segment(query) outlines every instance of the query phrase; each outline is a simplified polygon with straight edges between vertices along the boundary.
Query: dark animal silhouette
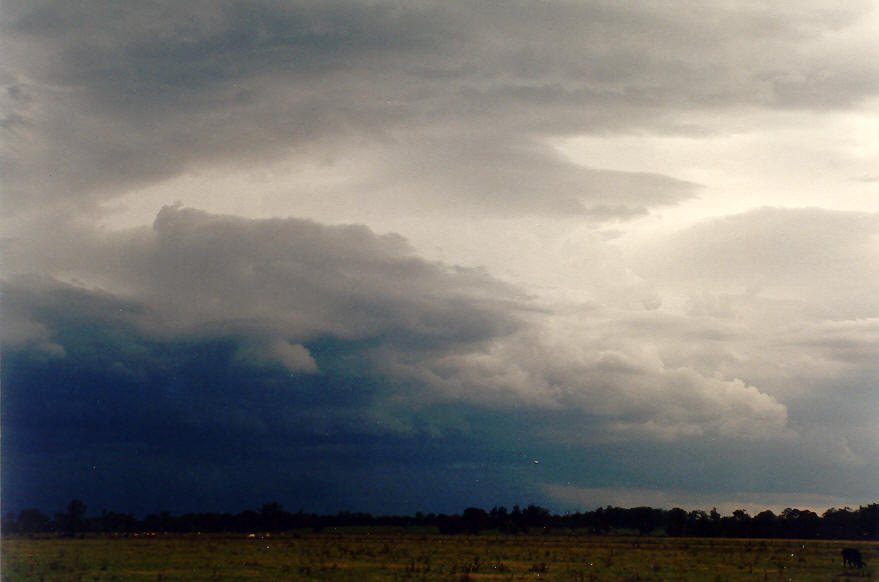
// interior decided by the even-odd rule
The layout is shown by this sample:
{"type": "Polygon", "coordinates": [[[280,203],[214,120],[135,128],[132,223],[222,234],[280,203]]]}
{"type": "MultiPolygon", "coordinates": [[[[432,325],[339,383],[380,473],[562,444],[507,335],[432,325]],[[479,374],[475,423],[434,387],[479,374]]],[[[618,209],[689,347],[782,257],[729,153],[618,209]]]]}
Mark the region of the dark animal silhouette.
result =
{"type": "Polygon", "coordinates": [[[852,548],[842,548],[842,555],[844,567],[849,566],[860,568],[865,566],[860,550],[852,548]]]}

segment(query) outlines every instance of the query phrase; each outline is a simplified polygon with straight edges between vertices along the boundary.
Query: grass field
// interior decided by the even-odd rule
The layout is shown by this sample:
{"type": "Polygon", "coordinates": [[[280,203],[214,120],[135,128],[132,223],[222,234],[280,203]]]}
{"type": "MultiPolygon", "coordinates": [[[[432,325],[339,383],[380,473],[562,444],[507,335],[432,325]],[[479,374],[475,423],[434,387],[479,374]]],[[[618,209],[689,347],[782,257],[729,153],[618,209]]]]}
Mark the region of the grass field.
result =
{"type": "Polygon", "coordinates": [[[751,540],[633,537],[544,536],[454,536],[403,534],[323,533],[249,538],[244,535],[160,535],[153,537],[105,537],[28,539],[20,536],[2,540],[2,581],[221,581],[290,580],[366,581],[423,580],[537,580],[625,582],[634,581],[824,581],[871,580],[879,554],[878,544],[829,541],[751,540]],[[840,552],[841,547],[859,547],[868,565],[864,569],[843,568],[840,552]]]}

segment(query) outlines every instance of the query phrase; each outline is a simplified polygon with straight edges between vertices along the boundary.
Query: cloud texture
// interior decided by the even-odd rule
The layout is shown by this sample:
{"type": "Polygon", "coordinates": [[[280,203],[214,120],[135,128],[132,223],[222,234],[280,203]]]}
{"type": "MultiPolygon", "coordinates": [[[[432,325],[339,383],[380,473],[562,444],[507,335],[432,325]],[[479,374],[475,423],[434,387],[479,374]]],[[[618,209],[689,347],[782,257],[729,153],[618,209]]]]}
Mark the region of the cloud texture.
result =
{"type": "Polygon", "coordinates": [[[8,2],[2,15],[3,321],[3,503],[59,507],[77,495],[93,506],[137,511],[238,509],[276,498],[290,507],[406,512],[536,502],[563,509],[614,499],[694,499],[724,507],[742,500],[774,506],[783,498],[854,504],[874,501],[879,465],[875,353],[879,347],[879,204],[876,197],[878,60],[876,3],[807,2],[784,6],[577,2],[392,3],[388,2],[143,2],[8,2]]]}

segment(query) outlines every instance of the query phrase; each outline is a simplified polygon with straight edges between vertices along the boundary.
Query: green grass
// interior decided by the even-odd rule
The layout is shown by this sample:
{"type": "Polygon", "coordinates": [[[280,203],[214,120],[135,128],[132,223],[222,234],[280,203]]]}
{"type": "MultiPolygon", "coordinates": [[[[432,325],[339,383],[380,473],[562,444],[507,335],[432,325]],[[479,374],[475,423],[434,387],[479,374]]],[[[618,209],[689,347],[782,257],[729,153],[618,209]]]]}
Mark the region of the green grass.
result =
{"type": "Polygon", "coordinates": [[[403,533],[325,533],[248,538],[244,535],[160,535],[155,537],[5,538],[2,547],[2,582],[38,581],[104,582],[109,581],[214,581],[301,580],[352,581],[537,580],[624,582],[685,581],[735,582],[740,581],[852,582],[873,579],[873,563],[879,560],[879,544],[832,541],[752,540],[563,536],[449,536],[403,533]],[[842,567],[840,548],[845,546],[859,547],[869,565],[861,570],[842,567]]]}

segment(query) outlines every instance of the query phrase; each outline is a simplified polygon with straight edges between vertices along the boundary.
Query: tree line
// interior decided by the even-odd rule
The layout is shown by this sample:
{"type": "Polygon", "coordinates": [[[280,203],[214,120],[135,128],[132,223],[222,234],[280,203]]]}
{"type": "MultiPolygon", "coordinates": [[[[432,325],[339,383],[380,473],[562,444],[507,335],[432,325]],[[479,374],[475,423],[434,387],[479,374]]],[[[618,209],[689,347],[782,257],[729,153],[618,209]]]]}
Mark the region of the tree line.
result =
{"type": "Polygon", "coordinates": [[[174,516],[169,512],[154,513],[140,519],[130,514],[104,510],[97,514],[86,516],[87,506],[77,498],[69,503],[65,512],[59,512],[50,517],[36,508],[3,514],[1,527],[4,534],[41,534],[82,535],[88,533],[108,533],[131,534],[146,532],[192,533],[197,532],[278,532],[300,530],[319,532],[334,528],[355,526],[381,528],[388,527],[438,531],[443,534],[477,534],[484,532],[515,534],[586,532],[595,535],[621,534],[664,535],[675,537],[720,537],[879,540],[879,503],[857,508],[830,508],[820,515],[812,511],[787,508],[778,515],[767,509],[751,516],[743,508],[722,516],[715,508],[710,511],[644,507],[625,508],[609,506],[583,512],[556,514],[533,504],[523,508],[495,507],[488,511],[471,506],[459,514],[417,513],[413,516],[375,516],[369,513],[343,512],[331,515],[287,511],[277,502],[266,503],[258,510],[246,510],[239,513],[189,513],[174,516]]]}

